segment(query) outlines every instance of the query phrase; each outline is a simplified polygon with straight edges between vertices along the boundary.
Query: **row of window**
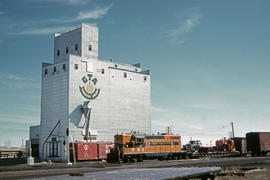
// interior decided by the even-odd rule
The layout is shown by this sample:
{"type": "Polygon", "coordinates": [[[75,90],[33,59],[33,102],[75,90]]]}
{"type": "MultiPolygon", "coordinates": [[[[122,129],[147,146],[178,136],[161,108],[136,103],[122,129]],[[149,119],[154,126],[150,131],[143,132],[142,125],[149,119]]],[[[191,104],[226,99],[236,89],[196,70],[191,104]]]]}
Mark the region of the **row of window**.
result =
{"type": "MultiPolygon", "coordinates": [[[[118,66],[117,64],[114,65],[116,69],[118,66]]],[[[136,73],[138,70],[136,67],[135,69],[136,73]]]]}
{"type": "MultiPolygon", "coordinates": [[[[127,72],[124,72],[123,75],[124,78],[127,78],[127,72]]],[[[101,73],[104,74],[105,72],[105,70],[103,69],[101,69],[101,73]]],[[[147,81],[147,76],[144,76],[144,81],[147,81]]],[[[114,77],[114,76],[113,75],[113,77],[114,77]]]]}
{"type": "MultiPolygon", "coordinates": [[[[63,64],[62,67],[63,70],[66,71],[66,64],[63,64]]],[[[55,73],[57,71],[57,67],[55,66],[54,65],[53,72],[55,73]]],[[[45,75],[49,74],[48,73],[48,69],[45,69],[44,72],[45,75]]],[[[78,69],[78,64],[74,64],[74,69],[78,69]]]]}
{"type": "MultiPolygon", "coordinates": [[[[74,69],[78,70],[78,64],[74,64],[74,69]]],[[[63,70],[66,70],[66,64],[63,64],[62,67],[63,70]]],[[[127,78],[127,72],[124,72],[123,75],[124,78],[127,78]]],[[[57,69],[56,66],[54,66],[53,71],[55,73],[57,69]]],[[[45,72],[44,72],[46,76],[48,73],[48,69],[45,69],[45,72]]],[[[105,72],[105,70],[103,69],[101,69],[101,74],[104,74],[105,72]]],[[[144,81],[147,81],[147,76],[144,76],[144,81]]]]}
{"type": "MultiPolygon", "coordinates": [[[[67,46],[65,51],[67,55],[69,52],[69,47],[67,46]]],[[[78,51],[78,44],[75,44],[75,48],[74,46],[75,51],[78,51]]],[[[92,45],[88,45],[88,50],[91,51],[92,51],[92,45]]],[[[60,56],[60,51],[58,48],[57,52],[57,56],[60,56]]]]}

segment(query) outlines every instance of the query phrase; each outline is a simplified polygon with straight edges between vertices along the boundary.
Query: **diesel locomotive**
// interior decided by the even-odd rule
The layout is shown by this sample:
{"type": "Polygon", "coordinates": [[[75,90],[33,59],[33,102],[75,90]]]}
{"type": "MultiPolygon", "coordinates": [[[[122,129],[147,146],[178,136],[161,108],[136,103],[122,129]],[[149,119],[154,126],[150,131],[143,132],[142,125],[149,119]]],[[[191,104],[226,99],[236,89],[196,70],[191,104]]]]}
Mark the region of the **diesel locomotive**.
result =
{"type": "Polygon", "coordinates": [[[115,142],[114,148],[108,156],[107,159],[108,162],[121,162],[119,161],[128,162],[132,162],[136,161],[139,162],[145,159],[180,159],[187,154],[182,152],[181,147],[181,135],[175,135],[171,133],[166,133],[158,135],[147,135],[132,133],[127,134],[118,134],[114,136],[114,144],[115,142]]]}

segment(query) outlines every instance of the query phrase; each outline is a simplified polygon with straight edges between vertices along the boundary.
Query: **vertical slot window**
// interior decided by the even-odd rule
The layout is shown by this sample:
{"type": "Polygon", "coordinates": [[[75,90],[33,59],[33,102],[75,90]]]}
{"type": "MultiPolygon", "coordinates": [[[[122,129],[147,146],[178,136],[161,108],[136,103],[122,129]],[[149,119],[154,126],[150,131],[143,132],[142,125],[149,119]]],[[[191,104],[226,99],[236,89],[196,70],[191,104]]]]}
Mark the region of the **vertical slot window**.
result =
{"type": "Polygon", "coordinates": [[[74,64],[74,69],[78,70],[78,64],[74,64]]]}

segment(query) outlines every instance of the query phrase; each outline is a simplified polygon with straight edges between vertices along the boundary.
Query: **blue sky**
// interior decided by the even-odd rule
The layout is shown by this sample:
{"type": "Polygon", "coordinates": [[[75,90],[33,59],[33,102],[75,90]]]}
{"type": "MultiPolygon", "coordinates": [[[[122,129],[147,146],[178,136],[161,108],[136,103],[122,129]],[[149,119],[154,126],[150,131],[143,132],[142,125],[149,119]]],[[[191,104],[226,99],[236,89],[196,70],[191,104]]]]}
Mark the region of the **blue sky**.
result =
{"type": "Polygon", "coordinates": [[[80,26],[81,21],[97,25],[100,30],[100,58],[126,63],[142,63],[144,69],[151,69],[152,79],[152,126],[153,132],[160,132],[164,130],[166,125],[173,126],[173,131],[182,135],[184,142],[191,137],[203,140],[204,144],[208,143],[224,136],[228,136],[230,129],[229,124],[232,120],[235,125],[235,136],[244,136],[246,132],[255,131],[270,131],[269,121],[270,115],[270,20],[270,1],[266,0],[255,1],[251,0],[228,0],[224,1],[208,0],[203,1],[193,0],[164,0],[132,1],[118,0],[114,1],[104,0],[14,0],[6,1],[2,0],[0,4],[0,57],[1,61],[0,74],[0,145],[4,145],[6,140],[10,140],[13,146],[21,145],[21,139],[28,139],[28,126],[40,124],[40,88],[41,62],[53,62],[53,32],[61,33],[80,26]]]}

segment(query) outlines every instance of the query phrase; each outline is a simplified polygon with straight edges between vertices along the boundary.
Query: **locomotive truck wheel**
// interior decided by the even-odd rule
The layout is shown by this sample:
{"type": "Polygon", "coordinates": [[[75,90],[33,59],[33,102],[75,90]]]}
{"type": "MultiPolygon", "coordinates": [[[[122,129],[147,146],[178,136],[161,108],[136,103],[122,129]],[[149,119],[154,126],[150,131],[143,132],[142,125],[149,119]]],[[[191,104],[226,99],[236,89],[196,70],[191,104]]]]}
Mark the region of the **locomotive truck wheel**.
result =
{"type": "Polygon", "coordinates": [[[174,160],[175,159],[173,155],[168,155],[167,159],[170,160],[174,160]]]}
{"type": "Polygon", "coordinates": [[[129,160],[128,156],[124,156],[123,160],[125,162],[123,163],[128,163],[129,161],[129,160]]]}
{"type": "Polygon", "coordinates": [[[144,159],[140,156],[137,157],[137,162],[142,162],[143,160],[144,159]]]}
{"type": "Polygon", "coordinates": [[[137,161],[137,157],[131,157],[131,162],[136,163],[137,161]]]}

